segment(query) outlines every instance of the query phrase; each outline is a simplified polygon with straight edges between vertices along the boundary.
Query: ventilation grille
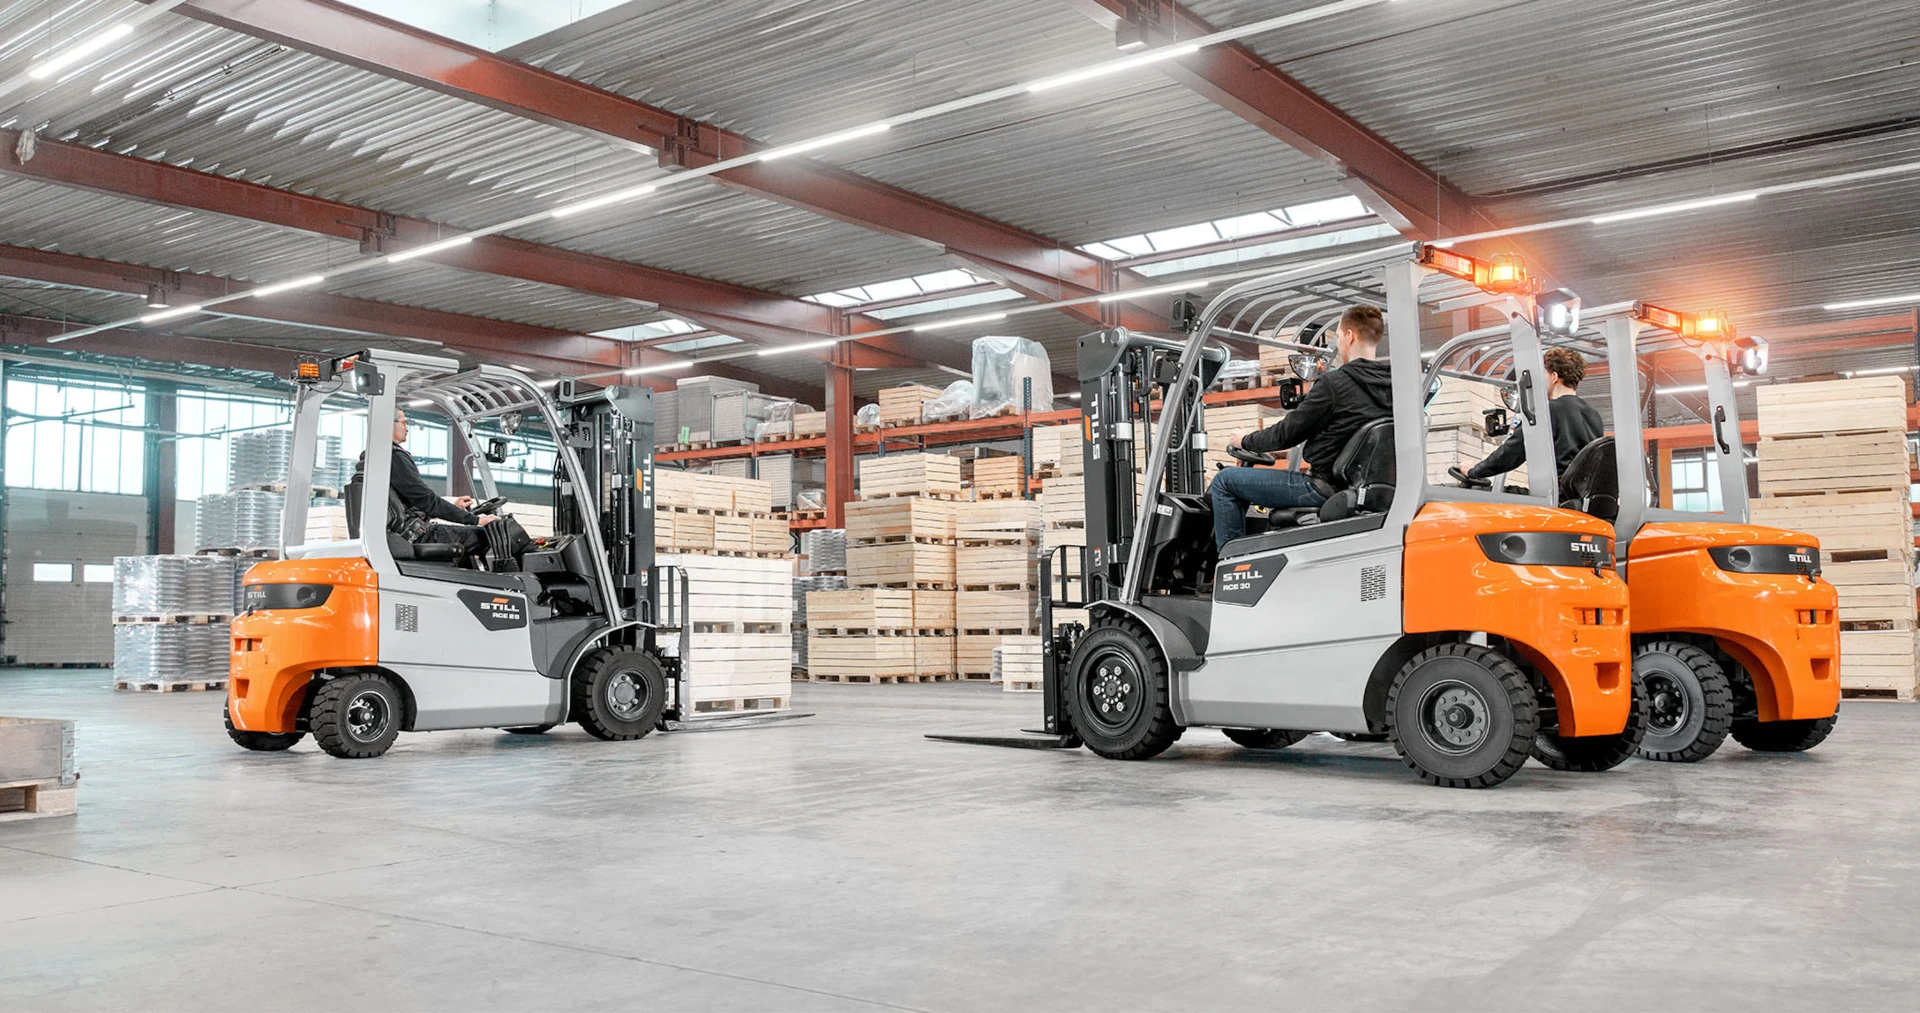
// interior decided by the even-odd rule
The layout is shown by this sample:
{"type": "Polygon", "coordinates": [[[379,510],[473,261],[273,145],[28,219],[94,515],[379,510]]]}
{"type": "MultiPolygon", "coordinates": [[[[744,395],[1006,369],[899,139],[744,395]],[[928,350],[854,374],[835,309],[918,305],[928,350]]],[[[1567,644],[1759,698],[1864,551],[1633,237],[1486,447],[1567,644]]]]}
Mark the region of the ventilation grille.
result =
{"type": "Polygon", "coordinates": [[[418,631],[418,606],[409,604],[396,604],[395,609],[395,629],[399,632],[413,633],[418,631]]]}
{"type": "Polygon", "coordinates": [[[1360,598],[1363,602],[1379,600],[1386,597],[1387,575],[1385,566],[1369,566],[1361,570],[1361,591],[1360,598]]]}

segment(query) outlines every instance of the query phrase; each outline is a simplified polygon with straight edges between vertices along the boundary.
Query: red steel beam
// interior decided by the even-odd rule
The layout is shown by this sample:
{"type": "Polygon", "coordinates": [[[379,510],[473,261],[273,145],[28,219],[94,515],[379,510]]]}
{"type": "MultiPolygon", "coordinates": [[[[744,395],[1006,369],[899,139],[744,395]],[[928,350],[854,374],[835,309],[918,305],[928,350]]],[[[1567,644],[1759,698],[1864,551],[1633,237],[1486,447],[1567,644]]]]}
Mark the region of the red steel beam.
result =
{"type": "MultiPolygon", "coordinates": [[[[666,168],[698,168],[764,148],[754,139],[330,0],[190,0],[173,10],[180,14],[484,106],[630,148],[654,152],[666,168]]],[[[1091,255],[1011,225],[809,159],[796,158],[777,164],[753,164],[720,172],[710,178],[723,185],[873,231],[933,244],[1029,297],[1045,301],[1088,296],[1151,284],[1091,255]]],[[[1089,325],[1162,329],[1165,314],[1120,300],[1062,309],[1089,325]]]]}
{"type": "MultiPolygon", "coordinates": [[[[125,329],[119,329],[69,341],[55,347],[62,350],[150,360],[163,365],[169,362],[282,374],[289,370],[293,353],[289,349],[230,341],[174,337],[167,340],[163,346],[151,336],[125,329]],[[165,358],[155,357],[164,348],[165,358]]],[[[4,314],[0,314],[0,345],[44,346],[47,340],[78,329],[73,323],[4,314]]]]}

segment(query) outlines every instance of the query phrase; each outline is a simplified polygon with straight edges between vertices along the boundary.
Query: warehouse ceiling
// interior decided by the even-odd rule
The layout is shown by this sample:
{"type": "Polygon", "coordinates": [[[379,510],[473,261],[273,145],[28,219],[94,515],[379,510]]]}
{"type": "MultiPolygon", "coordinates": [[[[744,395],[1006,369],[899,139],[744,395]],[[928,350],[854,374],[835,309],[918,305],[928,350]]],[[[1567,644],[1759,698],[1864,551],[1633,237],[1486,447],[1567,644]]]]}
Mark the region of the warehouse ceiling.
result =
{"type": "Polygon", "coordinates": [[[1140,324],[1164,313],[1167,295],[1023,313],[1054,300],[1208,277],[1229,264],[1283,263],[1380,242],[1389,225],[1414,238],[1442,238],[1558,221],[1563,226],[1465,244],[1478,253],[1523,249],[1537,270],[1597,303],[1636,299],[1727,311],[1746,332],[1793,334],[1776,361],[1809,372],[1914,364],[1912,327],[1825,341],[1850,318],[1907,315],[1920,299],[1920,63],[1920,7],[1892,0],[1805,4],[1743,0],[1428,0],[1367,4],[1082,84],[986,102],[741,173],[676,180],[672,165],[700,166],[745,144],[786,144],[1116,59],[1116,26],[1158,45],[1324,6],[1304,0],[980,0],[962,5],[790,0],[505,5],[492,22],[445,22],[445,6],[394,2],[15,0],[0,20],[0,336],[18,344],[145,314],[152,288],[170,305],[362,264],[385,252],[529,217],[474,251],[331,277],[308,293],[110,332],[66,345],[175,360],[229,344],[312,350],[423,343],[556,376],[746,352],[720,368],[798,393],[820,389],[822,353],[752,354],[833,335],[994,310],[1007,318],[882,340],[855,388],[951,380],[981,333],[1037,339],[1068,373],[1074,340],[1104,320],[1140,324]],[[1372,215],[1326,229],[1280,221],[1275,244],[1228,238],[1194,247],[1195,261],[1081,246],[1358,195],[1372,215]],[[825,307],[805,297],[961,269],[981,279],[936,312],[901,317],[902,300],[825,307]],[[1804,183],[1803,188],[1601,225],[1597,216],[1804,183]],[[124,22],[132,29],[45,80],[27,71],[124,22]],[[672,321],[705,348],[642,351],[633,328],[672,321]],[[659,193],[555,220],[551,208],[651,182],[659,193]]]}

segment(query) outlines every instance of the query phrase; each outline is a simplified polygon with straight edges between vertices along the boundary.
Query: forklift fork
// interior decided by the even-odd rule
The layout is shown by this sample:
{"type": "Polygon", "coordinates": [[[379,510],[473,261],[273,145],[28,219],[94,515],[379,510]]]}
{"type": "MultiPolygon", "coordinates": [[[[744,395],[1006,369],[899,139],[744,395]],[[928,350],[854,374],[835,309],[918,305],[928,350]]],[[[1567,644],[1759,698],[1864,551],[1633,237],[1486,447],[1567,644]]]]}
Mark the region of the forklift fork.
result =
{"type": "MultiPolygon", "coordinates": [[[[1051,554],[1041,556],[1039,571],[1042,590],[1040,620],[1042,640],[1044,727],[1036,729],[1022,729],[1022,735],[927,734],[926,738],[957,743],[1028,749],[1077,749],[1083,741],[1074,731],[1066,710],[1061,666],[1070,658],[1081,631],[1077,624],[1071,624],[1065,637],[1057,636],[1052,619],[1054,589],[1052,561],[1051,554]]],[[[1058,546],[1055,554],[1078,548],[1081,554],[1081,598],[1085,598],[1088,577],[1084,546],[1058,546]]],[[[1063,570],[1058,584],[1063,599],[1071,577],[1063,570]]],[[[1084,607],[1084,600],[1069,603],[1076,607],[1084,607]]]]}

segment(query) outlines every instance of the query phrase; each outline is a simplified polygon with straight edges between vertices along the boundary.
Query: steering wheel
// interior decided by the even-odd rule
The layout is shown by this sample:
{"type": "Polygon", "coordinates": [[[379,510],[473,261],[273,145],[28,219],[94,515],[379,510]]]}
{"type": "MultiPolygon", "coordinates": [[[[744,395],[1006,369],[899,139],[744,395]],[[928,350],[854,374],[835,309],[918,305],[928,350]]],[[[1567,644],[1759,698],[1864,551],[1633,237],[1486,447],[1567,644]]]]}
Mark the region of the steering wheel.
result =
{"type": "Polygon", "coordinates": [[[489,499],[475,503],[470,512],[477,515],[493,514],[508,501],[505,496],[496,496],[489,499]]]}
{"type": "Polygon", "coordinates": [[[1486,490],[1492,489],[1492,480],[1484,479],[1477,479],[1470,477],[1456,465],[1448,467],[1448,474],[1458,482],[1461,488],[1486,490]]]}
{"type": "Polygon", "coordinates": [[[1239,447],[1229,446],[1227,450],[1228,455],[1243,464],[1264,466],[1276,464],[1277,459],[1274,454],[1250,451],[1239,447]]]}

